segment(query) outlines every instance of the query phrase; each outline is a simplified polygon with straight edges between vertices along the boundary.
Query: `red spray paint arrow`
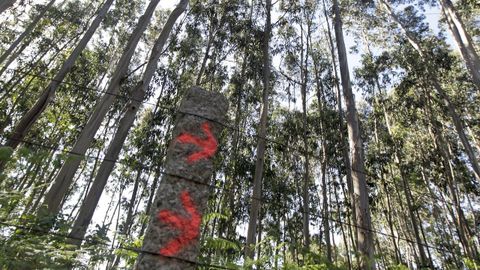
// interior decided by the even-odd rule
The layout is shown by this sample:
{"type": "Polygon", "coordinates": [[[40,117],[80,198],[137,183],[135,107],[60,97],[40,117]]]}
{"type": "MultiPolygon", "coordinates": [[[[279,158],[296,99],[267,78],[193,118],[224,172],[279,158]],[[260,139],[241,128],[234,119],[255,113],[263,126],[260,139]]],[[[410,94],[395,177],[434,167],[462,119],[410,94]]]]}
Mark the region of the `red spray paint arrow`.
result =
{"type": "Polygon", "coordinates": [[[179,252],[183,248],[188,245],[194,240],[198,238],[199,234],[199,229],[201,222],[201,217],[196,208],[191,198],[189,193],[187,191],[183,191],[180,196],[183,206],[186,212],[191,216],[187,218],[180,215],[167,210],[163,210],[159,212],[157,218],[161,221],[167,223],[168,225],[177,229],[181,232],[178,237],[170,241],[160,250],[160,254],[167,256],[172,256],[179,252]]]}
{"type": "Polygon", "coordinates": [[[204,122],[201,126],[203,132],[207,135],[207,139],[203,139],[191,134],[187,133],[182,134],[176,138],[178,142],[183,143],[193,144],[201,148],[201,150],[192,154],[188,156],[187,161],[191,163],[195,162],[201,159],[206,159],[212,157],[215,153],[217,149],[218,143],[216,139],[211,131],[211,128],[208,122],[204,122]]]}

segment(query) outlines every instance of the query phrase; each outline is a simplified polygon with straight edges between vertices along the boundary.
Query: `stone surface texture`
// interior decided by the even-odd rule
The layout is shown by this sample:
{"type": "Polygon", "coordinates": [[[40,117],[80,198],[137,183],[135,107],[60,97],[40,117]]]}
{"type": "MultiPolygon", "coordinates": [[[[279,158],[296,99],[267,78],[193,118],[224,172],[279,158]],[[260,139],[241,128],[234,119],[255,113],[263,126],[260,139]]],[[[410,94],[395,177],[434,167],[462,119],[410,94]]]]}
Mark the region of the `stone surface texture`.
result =
{"type": "Polygon", "coordinates": [[[188,194],[195,210],[201,217],[204,213],[211,188],[208,186],[213,172],[213,156],[208,158],[201,158],[193,162],[188,161],[189,156],[202,150],[201,146],[191,143],[180,142],[179,137],[186,134],[204,141],[209,138],[202,127],[208,126],[213,136],[217,141],[224,126],[220,123],[225,123],[228,103],[225,97],[219,93],[206,91],[198,87],[192,87],[183,99],[176,117],[176,121],[171,142],[170,142],[165,163],[165,172],[160,183],[152,209],[150,221],[146,232],[142,249],[137,260],[136,269],[141,270],[151,269],[174,270],[195,269],[199,266],[195,264],[198,252],[198,242],[200,235],[199,229],[194,220],[196,215],[185,205],[185,195],[188,194]]]}

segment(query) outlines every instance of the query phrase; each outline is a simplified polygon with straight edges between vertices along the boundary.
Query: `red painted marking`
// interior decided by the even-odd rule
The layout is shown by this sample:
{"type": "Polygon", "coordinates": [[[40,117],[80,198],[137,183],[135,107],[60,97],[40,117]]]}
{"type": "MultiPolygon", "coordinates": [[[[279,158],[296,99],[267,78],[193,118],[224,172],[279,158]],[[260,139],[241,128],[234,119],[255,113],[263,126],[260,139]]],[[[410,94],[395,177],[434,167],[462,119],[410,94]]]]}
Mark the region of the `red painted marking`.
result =
{"type": "Polygon", "coordinates": [[[194,240],[198,238],[199,234],[199,229],[201,222],[201,217],[196,208],[191,198],[189,193],[187,191],[183,191],[180,196],[183,206],[185,210],[190,216],[188,218],[167,210],[163,210],[159,212],[157,218],[161,221],[167,223],[168,225],[177,229],[181,232],[178,237],[169,241],[164,247],[160,249],[160,254],[167,256],[172,256],[178,253],[181,249],[190,244],[194,240]]]}
{"type": "Polygon", "coordinates": [[[187,133],[182,134],[176,138],[178,142],[183,143],[193,144],[201,148],[201,150],[192,154],[188,156],[187,161],[191,163],[195,162],[201,159],[207,159],[213,156],[217,149],[218,143],[216,139],[211,131],[211,128],[208,122],[204,122],[201,126],[203,132],[207,135],[207,139],[203,139],[194,135],[187,133]]]}

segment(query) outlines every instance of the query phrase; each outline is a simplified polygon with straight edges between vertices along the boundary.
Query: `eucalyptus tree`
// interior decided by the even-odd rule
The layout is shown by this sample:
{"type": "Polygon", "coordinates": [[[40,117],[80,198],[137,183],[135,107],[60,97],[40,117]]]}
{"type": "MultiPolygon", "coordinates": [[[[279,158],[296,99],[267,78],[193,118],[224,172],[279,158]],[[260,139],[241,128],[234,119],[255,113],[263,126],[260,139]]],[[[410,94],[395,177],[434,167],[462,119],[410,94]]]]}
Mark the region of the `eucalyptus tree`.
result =
{"type": "MultiPolygon", "coordinates": [[[[345,138],[344,129],[345,131],[344,120],[344,115],[342,107],[342,100],[341,91],[339,83],[339,78],[337,68],[337,62],[335,54],[335,50],[334,41],[332,35],[326,2],[325,0],[322,0],[327,32],[328,42],[331,60],[331,64],[333,67],[332,77],[333,83],[332,81],[336,94],[336,98],[338,117],[339,118],[338,125],[338,129],[339,137],[341,144],[341,149],[343,161],[344,166],[349,170],[351,168],[351,164],[348,147],[348,142],[345,138]]],[[[347,190],[349,199],[350,207],[350,211],[347,207],[347,215],[350,221],[350,215],[354,220],[356,216],[355,198],[354,193],[352,174],[353,173],[347,172],[346,177],[347,190]],[[351,215],[349,212],[351,211],[351,215]]],[[[354,234],[352,232],[352,227],[355,232],[357,228],[355,226],[348,226],[349,233],[351,240],[353,249],[357,248],[356,247],[356,241],[352,238],[354,238],[354,234]]]]}
{"type": "MultiPolygon", "coordinates": [[[[308,71],[310,48],[311,47],[310,40],[312,30],[313,16],[313,11],[315,7],[306,2],[302,10],[302,17],[306,22],[306,29],[304,29],[303,22],[300,25],[301,32],[300,41],[302,47],[300,61],[301,92],[302,100],[303,131],[302,139],[303,139],[305,170],[304,174],[302,195],[303,197],[303,223],[304,245],[307,250],[310,246],[310,233],[309,229],[310,223],[310,206],[309,208],[310,196],[309,192],[310,186],[309,150],[308,135],[309,129],[308,125],[307,102],[307,85],[309,80],[308,76],[309,70],[308,71]]],[[[328,234],[331,232],[327,231],[324,233],[328,234]]]]}
{"type": "Polygon", "coordinates": [[[460,51],[462,57],[465,62],[466,66],[472,77],[473,81],[478,89],[480,89],[480,59],[475,49],[473,41],[470,34],[467,31],[461,18],[457,13],[455,8],[451,0],[439,0],[441,7],[451,33],[454,38],[457,45],[460,51]]]}
{"type": "MultiPolygon", "coordinates": [[[[394,234],[393,223],[391,209],[391,200],[388,193],[389,185],[386,180],[385,171],[388,173],[395,185],[398,180],[396,180],[397,174],[393,168],[398,169],[400,184],[407,206],[408,215],[405,215],[405,219],[410,221],[418,251],[420,256],[418,263],[419,267],[433,267],[428,258],[421,235],[422,227],[422,222],[417,218],[415,206],[415,200],[409,178],[411,178],[405,167],[405,161],[403,160],[405,155],[403,147],[404,139],[392,132],[392,121],[390,116],[386,109],[386,101],[384,95],[385,90],[381,87],[379,77],[385,67],[383,61],[388,62],[388,56],[382,54],[377,58],[377,62],[372,63],[374,57],[367,41],[366,43],[367,51],[364,57],[364,70],[357,70],[362,78],[372,89],[372,99],[373,115],[373,142],[366,142],[375,146],[369,148],[372,156],[371,158],[381,166],[378,177],[385,191],[388,212],[387,213],[387,220],[391,233],[394,234]],[[393,156],[393,166],[388,166],[373,156],[376,154],[381,154],[375,151],[378,146],[383,152],[393,156]],[[380,142],[381,137],[386,137],[392,144],[391,146],[386,142],[380,142]],[[386,129],[386,134],[382,134],[382,129],[386,129]]],[[[397,263],[401,263],[398,249],[395,238],[393,241],[397,263]]]]}
{"type": "Polygon", "coordinates": [[[250,67],[257,66],[262,61],[257,59],[258,51],[257,45],[255,42],[255,32],[253,21],[253,12],[255,7],[255,3],[249,4],[241,0],[236,8],[240,12],[241,16],[228,16],[231,22],[229,42],[238,49],[235,53],[238,64],[230,77],[228,85],[230,104],[234,104],[233,120],[235,129],[230,139],[231,148],[226,150],[225,156],[229,156],[228,160],[225,164],[225,188],[230,191],[225,193],[223,212],[229,213],[228,218],[219,220],[218,232],[219,236],[228,239],[233,239],[236,235],[235,229],[239,219],[243,207],[238,197],[242,190],[242,186],[246,186],[242,182],[245,177],[242,164],[245,164],[247,159],[244,155],[242,149],[245,149],[245,139],[242,133],[245,128],[250,105],[247,101],[254,95],[252,81],[255,81],[258,74],[250,67]]]}
{"type": "MultiPolygon", "coordinates": [[[[152,49],[152,51],[141,80],[131,92],[130,100],[127,104],[120,120],[115,134],[105,155],[105,159],[100,166],[94,181],[86,198],[80,209],[80,212],[76,220],[70,233],[71,239],[82,239],[90,223],[101,195],[120,152],[129,132],[132,127],[137,114],[143,102],[147,96],[148,88],[154,75],[165,44],[176,21],[186,9],[188,4],[188,0],[181,0],[175,9],[172,11],[152,49]]],[[[80,241],[74,241],[80,245],[80,241]]]]}
{"type": "Polygon", "coordinates": [[[355,201],[354,205],[356,212],[355,222],[357,229],[356,239],[358,252],[360,253],[359,264],[359,269],[375,269],[375,263],[373,259],[374,249],[374,245],[369,204],[369,199],[365,171],[362,140],[361,137],[358,117],[350,80],[347,56],[343,34],[342,23],[338,0],[333,0],[334,24],[340,68],[340,72],[342,85],[346,107],[346,118],[348,130],[351,160],[351,166],[350,171],[353,183],[355,201]]]}
{"type": "Polygon", "coordinates": [[[261,207],[262,189],[262,182],[264,166],[268,117],[269,109],[269,99],[271,90],[270,65],[270,42],[272,29],[271,16],[272,4],[271,0],[265,0],[265,13],[266,17],[265,26],[263,33],[262,47],[263,67],[263,73],[262,80],[263,84],[262,101],[262,107],[260,121],[258,125],[258,142],[256,150],[256,156],[255,171],[253,179],[253,191],[250,202],[250,211],[245,252],[245,258],[253,259],[254,255],[253,245],[256,243],[257,228],[257,224],[259,221],[259,215],[261,207]]]}
{"type": "Polygon", "coordinates": [[[119,92],[120,87],[122,83],[126,78],[130,61],[141,38],[143,33],[147,27],[157,5],[160,0],[152,0],[147,7],[144,14],[140,17],[136,26],[132,32],[125,47],[122,55],[116,66],[115,70],[111,77],[106,93],[103,96],[97,103],[94,109],[71,151],[72,157],[66,160],[62,166],[46,196],[43,204],[44,206],[39,213],[39,217],[52,216],[56,216],[60,209],[60,204],[72,182],[74,176],[81,162],[80,157],[84,155],[91,144],[97,131],[119,92]]]}
{"type": "MultiPolygon", "coordinates": [[[[336,158],[332,149],[338,148],[335,142],[336,134],[340,133],[339,140],[340,144],[339,148],[347,149],[341,145],[345,142],[343,135],[343,129],[338,130],[338,122],[339,118],[335,117],[335,108],[333,103],[328,99],[329,95],[335,95],[332,90],[330,94],[329,92],[334,88],[338,93],[337,83],[332,81],[330,63],[328,59],[328,54],[319,43],[313,43],[312,54],[313,70],[319,118],[317,126],[321,147],[321,158],[320,163],[322,194],[322,224],[325,237],[326,251],[326,258],[328,263],[332,263],[332,247],[330,237],[330,205],[328,201],[328,191],[327,174],[333,162],[336,158]]],[[[350,254],[347,254],[347,260],[351,268],[350,254]]],[[[337,199],[337,209],[341,209],[337,199]]],[[[348,242],[345,242],[345,247],[349,246],[348,242]]],[[[340,224],[342,229],[343,233],[343,224],[340,224]]],[[[340,154],[345,154],[342,150],[340,154]]],[[[347,152],[347,161],[349,160],[347,152]]]]}
{"type": "Polygon", "coordinates": [[[281,26],[279,30],[280,35],[284,40],[282,46],[284,50],[284,55],[281,60],[280,72],[287,81],[288,85],[292,85],[294,89],[299,88],[301,96],[302,118],[302,136],[303,146],[302,153],[304,157],[304,168],[302,190],[301,194],[303,209],[302,213],[303,217],[303,243],[306,252],[309,248],[310,244],[310,234],[309,230],[310,218],[310,191],[311,184],[310,149],[308,136],[310,128],[308,125],[308,112],[307,101],[311,70],[309,69],[311,62],[311,37],[314,30],[313,19],[315,12],[315,6],[314,2],[304,1],[306,2],[293,2],[283,3],[282,10],[285,14],[281,21],[281,26]],[[284,65],[287,70],[282,71],[284,65]],[[293,23],[286,23],[289,21],[293,23]]]}
{"type": "MultiPolygon", "coordinates": [[[[427,78],[432,82],[434,88],[442,100],[450,115],[458,135],[468,157],[477,181],[480,181],[480,168],[479,164],[469,140],[466,134],[464,125],[449,95],[445,91],[440,82],[437,75],[435,73],[431,68],[427,68],[426,73],[427,78]]],[[[432,55],[424,48],[420,39],[409,29],[404,24],[393,10],[389,3],[385,0],[380,0],[380,2],[395,23],[399,25],[406,36],[409,43],[417,52],[426,66],[432,65],[434,60],[432,55]]]]}

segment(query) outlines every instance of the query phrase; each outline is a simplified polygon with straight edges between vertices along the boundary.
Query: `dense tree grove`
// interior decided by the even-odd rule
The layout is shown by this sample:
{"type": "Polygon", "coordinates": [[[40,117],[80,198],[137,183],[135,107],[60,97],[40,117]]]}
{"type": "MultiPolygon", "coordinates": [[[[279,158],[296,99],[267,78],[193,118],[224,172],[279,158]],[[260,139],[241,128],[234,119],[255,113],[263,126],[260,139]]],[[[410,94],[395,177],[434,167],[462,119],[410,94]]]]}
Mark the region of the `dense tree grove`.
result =
{"type": "Polygon", "coordinates": [[[0,269],[136,269],[149,220],[155,217],[155,195],[165,174],[165,158],[181,100],[193,85],[225,95],[230,105],[214,162],[214,172],[208,185],[211,191],[198,234],[199,252],[190,263],[193,269],[480,269],[480,5],[475,0],[189,0],[168,1],[160,0],[49,0],[7,1],[0,1],[0,269]]]}

